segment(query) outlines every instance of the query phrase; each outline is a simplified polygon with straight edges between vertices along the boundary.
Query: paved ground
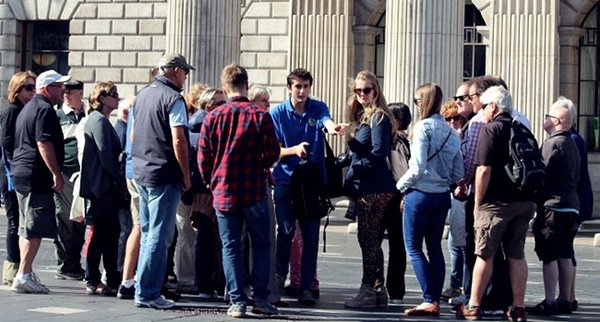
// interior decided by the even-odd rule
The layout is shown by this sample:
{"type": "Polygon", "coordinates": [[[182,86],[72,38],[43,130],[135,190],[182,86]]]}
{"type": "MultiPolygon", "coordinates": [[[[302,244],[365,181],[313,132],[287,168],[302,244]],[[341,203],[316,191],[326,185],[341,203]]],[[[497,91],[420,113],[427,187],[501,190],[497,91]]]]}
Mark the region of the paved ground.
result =
{"type": "MultiPolygon", "coordinates": [[[[15,294],[6,287],[0,287],[0,321],[79,321],[166,321],[170,320],[187,321],[229,321],[234,320],[225,315],[227,304],[216,302],[202,302],[193,297],[184,297],[174,310],[156,310],[135,308],[133,302],[103,297],[84,295],[84,283],[71,281],[59,281],[54,279],[55,264],[52,242],[45,239],[40,254],[35,263],[35,270],[52,292],[48,295],[31,295],[15,294]]],[[[420,303],[420,290],[410,264],[408,268],[406,278],[408,291],[404,304],[391,306],[384,310],[348,310],[343,308],[343,301],[354,295],[359,285],[361,273],[361,258],[356,235],[346,233],[347,222],[343,217],[342,210],[333,213],[332,224],[327,230],[327,253],[319,253],[318,273],[321,284],[321,300],[315,307],[307,307],[300,305],[293,299],[289,299],[290,307],[281,309],[279,317],[268,319],[274,321],[315,321],[319,320],[344,321],[393,321],[401,319],[427,321],[422,318],[407,318],[402,313],[405,308],[420,303]]],[[[576,250],[579,260],[577,295],[581,308],[575,315],[554,317],[553,321],[600,321],[600,248],[592,248],[593,232],[584,233],[576,238],[576,250]]],[[[541,266],[533,252],[533,239],[527,238],[527,258],[529,262],[529,279],[526,300],[528,304],[533,305],[539,301],[543,294],[541,282],[541,266]]],[[[6,219],[0,210],[0,259],[5,257],[4,237],[6,230],[6,219]]],[[[443,304],[441,317],[432,320],[455,320],[454,315],[450,311],[450,306],[443,304]]],[[[543,321],[542,319],[530,317],[529,321],[543,321]]],[[[250,317],[258,320],[262,317],[250,317]]]]}

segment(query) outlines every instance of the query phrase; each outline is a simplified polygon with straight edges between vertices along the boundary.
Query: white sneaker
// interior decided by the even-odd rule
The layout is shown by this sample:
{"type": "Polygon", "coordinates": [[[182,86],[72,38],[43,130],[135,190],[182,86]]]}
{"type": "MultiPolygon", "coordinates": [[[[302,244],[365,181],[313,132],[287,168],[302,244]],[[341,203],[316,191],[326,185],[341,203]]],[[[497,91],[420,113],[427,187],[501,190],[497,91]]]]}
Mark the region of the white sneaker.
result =
{"type": "Polygon", "coordinates": [[[169,309],[175,306],[175,302],[174,301],[165,299],[165,297],[161,295],[160,297],[155,300],[151,301],[135,301],[135,305],[138,307],[152,308],[159,309],[169,309]]]}
{"type": "Polygon", "coordinates": [[[40,282],[36,275],[32,272],[26,280],[25,282],[21,282],[18,278],[15,278],[12,285],[12,290],[17,293],[43,294],[49,294],[49,289],[45,285],[40,282]]]}
{"type": "Polygon", "coordinates": [[[467,297],[463,294],[460,295],[455,297],[450,298],[448,301],[449,304],[454,306],[459,305],[465,303],[469,302],[468,301],[467,297]]]}

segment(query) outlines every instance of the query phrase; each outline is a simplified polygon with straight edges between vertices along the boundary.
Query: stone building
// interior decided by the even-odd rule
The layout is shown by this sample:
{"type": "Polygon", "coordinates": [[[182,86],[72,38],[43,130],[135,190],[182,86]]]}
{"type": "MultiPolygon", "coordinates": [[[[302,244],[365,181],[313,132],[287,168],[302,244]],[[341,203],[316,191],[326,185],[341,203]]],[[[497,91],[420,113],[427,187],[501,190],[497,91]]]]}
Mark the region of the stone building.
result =
{"type": "MultiPolygon", "coordinates": [[[[347,81],[361,69],[373,70],[381,80],[387,101],[411,102],[414,90],[421,83],[433,81],[441,85],[447,98],[451,96],[462,80],[483,74],[500,75],[507,81],[517,106],[532,122],[536,136],[543,138],[543,117],[551,102],[561,94],[572,99],[579,105],[578,128],[590,147],[590,168],[594,181],[600,180],[600,156],[593,151],[600,150],[600,32],[599,0],[251,0],[0,0],[0,96],[5,97],[8,80],[17,71],[31,69],[37,72],[52,68],[84,81],[87,89],[96,81],[111,80],[117,83],[121,94],[132,95],[149,81],[149,70],[166,50],[182,52],[198,70],[190,74],[189,83],[202,82],[217,85],[221,67],[236,60],[248,68],[252,82],[269,86],[274,102],[280,102],[286,98],[285,77],[292,68],[303,66],[316,76],[312,94],[328,102],[335,120],[342,122],[348,93],[347,81]]],[[[596,215],[600,215],[600,209],[596,206],[596,215]]]]}

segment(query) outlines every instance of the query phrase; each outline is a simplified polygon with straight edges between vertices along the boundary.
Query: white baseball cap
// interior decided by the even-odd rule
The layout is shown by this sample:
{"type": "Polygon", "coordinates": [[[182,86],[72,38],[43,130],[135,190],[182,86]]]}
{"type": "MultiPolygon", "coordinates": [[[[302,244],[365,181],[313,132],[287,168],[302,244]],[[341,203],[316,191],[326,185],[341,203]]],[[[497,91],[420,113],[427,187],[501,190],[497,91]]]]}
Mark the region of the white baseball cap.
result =
{"type": "Polygon", "coordinates": [[[62,83],[68,81],[72,77],[67,75],[62,75],[53,70],[49,70],[44,72],[39,75],[38,76],[36,80],[36,89],[40,89],[48,86],[54,83],[62,83]]]}

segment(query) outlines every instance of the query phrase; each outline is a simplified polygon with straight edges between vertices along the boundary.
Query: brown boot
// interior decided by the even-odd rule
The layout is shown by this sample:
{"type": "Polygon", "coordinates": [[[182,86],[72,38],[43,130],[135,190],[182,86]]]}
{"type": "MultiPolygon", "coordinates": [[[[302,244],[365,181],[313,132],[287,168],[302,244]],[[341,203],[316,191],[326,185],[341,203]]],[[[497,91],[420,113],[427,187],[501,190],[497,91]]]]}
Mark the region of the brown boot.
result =
{"type": "Polygon", "coordinates": [[[344,306],[347,308],[377,308],[377,295],[374,289],[366,284],[362,284],[357,295],[353,298],[349,300],[345,301],[344,306]]]}
{"type": "Polygon", "coordinates": [[[5,285],[11,286],[16,275],[18,270],[19,264],[17,263],[13,263],[6,260],[5,260],[3,264],[3,274],[2,283],[5,285]]]}

